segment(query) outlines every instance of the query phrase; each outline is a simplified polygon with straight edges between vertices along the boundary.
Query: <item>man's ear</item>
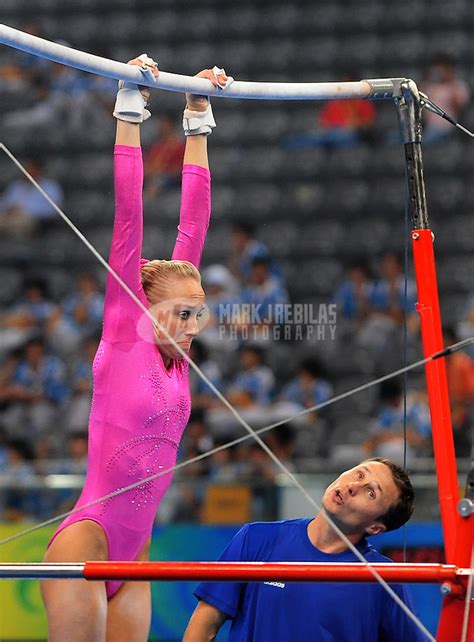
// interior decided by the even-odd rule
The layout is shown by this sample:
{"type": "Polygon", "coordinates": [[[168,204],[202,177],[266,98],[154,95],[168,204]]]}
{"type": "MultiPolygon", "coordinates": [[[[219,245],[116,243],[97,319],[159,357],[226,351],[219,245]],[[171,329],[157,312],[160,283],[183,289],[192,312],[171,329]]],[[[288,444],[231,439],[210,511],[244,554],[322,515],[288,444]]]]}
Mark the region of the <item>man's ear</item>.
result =
{"type": "Polygon", "coordinates": [[[366,534],[371,536],[384,533],[386,531],[386,527],[383,523],[379,522],[374,522],[374,523],[367,527],[366,530],[366,534]]]}

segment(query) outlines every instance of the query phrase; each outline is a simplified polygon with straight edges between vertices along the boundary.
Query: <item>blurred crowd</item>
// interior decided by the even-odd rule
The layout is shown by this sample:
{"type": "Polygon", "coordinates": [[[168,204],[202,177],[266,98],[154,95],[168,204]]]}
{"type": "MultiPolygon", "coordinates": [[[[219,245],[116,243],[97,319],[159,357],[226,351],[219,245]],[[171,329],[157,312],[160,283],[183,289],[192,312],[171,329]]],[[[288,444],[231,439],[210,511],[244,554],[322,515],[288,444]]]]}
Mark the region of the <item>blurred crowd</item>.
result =
{"type": "MultiPolygon", "coordinates": [[[[202,272],[210,318],[189,354],[213,385],[221,392],[253,428],[261,428],[291,417],[291,421],[264,434],[264,439],[280,460],[293,471],[301,460],[333,457],[344,438],[337,430],[338,417],[328,408],[316,408],[340,391],[340,373],[334,363],[355,356],[365,375],[380,373],[389,353],[400,357],[404,348],[420,344],[415,283],[405,272],[402,256],[386,251],[373,262],[360,255],[345,266],[344,276],[325,307],[335,304],[334,334],[308,344],[295,338],[295,325],[311,326],[312,320],[284,323],[293,306],[283,266],[247,220],[233,221],[225,263],[205,266],[202,272]]],[[[78,274],[74,288],[63,298],[52,296],[49,281],[27,271],[21,289],[0,309],[0,478],[14,485],[0,488],[0,517],[6,520],[41,519],[69,508],[77,494],[72,490],[45,492],[29,485],[35,479],[55,475],[84,475],[87,462],[87,428],[92,388],[92,363],[100,338],[104,294],[102,281],[93,271],[78,274]]],[[[181,471],[168,518],[179,522],[201,518],[205,484],[236,483],[253,486],[254,514],[264,519],[274,516],[275,483],[280,471],[259,446],[249,440],[200,460],[200,456],[244,434],[242,427],[201,378],[191,371],[193,412],[183,439],[179,460],[197,459],[181,471]]],[[[22,56],[16,64],[0,68],[1,87],[28,87],[26,103],[6,113],[4,126],[30,132],[58,124],[72,132],[111,112],[115,83],[31,56],[22,56]]],[[[391,380],[381,385],[362,416],[363,426],[351,443],[353,456],[385,456],[398,460],[432,456],[431,430],[426,390],[421,382],[404,389],[403,381],[391,380]]],[[[317,115],[317,131],[304,133],[286,141],[289,149],[318,145],[354,145],[369,138],[375,116],[373,104],[365,101],[328,101],[317,115]]],[[[43,237],[57,216],[52,205],[23,177],[12,180],[0,197],[0,234],[17,238],[43,237]]],[[[156,133],[145,151],[145,201],[159,203],[163,191],[179,182],[183,152],[183,139],[177,132],[175,117],[163,112],[157,119],[156,133]]],[[[465,351],[453,355],[446,361],[457,456],[469,455],[474,391],[474,353],[465,351]]],[[[438,56],[428,68],[421,87],[456,119],[466,107],[470,97],[466,85],[456,77],[452,60],[438,56]]],[[[45,174],[41,157],[30,157],[25,168],[56,204],[62,208],[64,196],[60,183],[45,174]]],[[[456,327],[445,328],[445,345],[474,334],[474,290],[456,327]]],[[[426,112],[427,141],[441,140],[452,132],[442,120],[426,112]]]]}

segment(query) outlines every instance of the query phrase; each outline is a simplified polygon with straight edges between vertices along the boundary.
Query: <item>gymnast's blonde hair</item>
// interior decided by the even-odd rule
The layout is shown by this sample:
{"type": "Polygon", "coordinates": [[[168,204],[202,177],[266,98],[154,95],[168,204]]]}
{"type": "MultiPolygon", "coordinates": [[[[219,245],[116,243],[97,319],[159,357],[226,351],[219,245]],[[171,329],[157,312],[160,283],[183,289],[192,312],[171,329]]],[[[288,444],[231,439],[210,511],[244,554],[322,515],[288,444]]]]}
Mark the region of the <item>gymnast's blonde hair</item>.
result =
{"type": "Polygon", "coordinates": [[[153,304],[161,300],[167,296],[170,282],[175,279],[179,279],[192,278],[201,284],[201,275],[195,266],[191,263],[187,261],[177,260],[153,260],[146,262],[144,260],[141,269],[141,280],[143,288],[149,302],[153,304]]]}

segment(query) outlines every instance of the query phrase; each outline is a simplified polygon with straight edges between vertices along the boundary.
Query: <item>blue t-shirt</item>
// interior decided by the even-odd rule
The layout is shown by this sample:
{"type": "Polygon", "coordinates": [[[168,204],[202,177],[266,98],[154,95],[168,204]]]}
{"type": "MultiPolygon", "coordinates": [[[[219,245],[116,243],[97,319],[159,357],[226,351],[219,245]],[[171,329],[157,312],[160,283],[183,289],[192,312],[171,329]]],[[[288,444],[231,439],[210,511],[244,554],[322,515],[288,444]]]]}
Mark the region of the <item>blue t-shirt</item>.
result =
{"type": "MultiPolygon", "coordinates": [[[[271,582],[257,583],[205,582],[196,587],[195,596],[217,608],[232,620],[228,642],[305,642],[312,640],[320,642],[426,642],[426,637],[379,583],[333,583],[271,582]]],[[[303,562],[358,562],[352,552],[346,551],[340,554],[326,554],[314,547],[308,538],[307,529],[310,519],[298,519],[278,522],[246,524],[237,534],[220,557],[220,561],[303,562]]],[[[357,547],[369,562],[391,562],[363,539],[357,547]]],[[[407,587],[400,585],[391,586],[412,611],[413,606],[407,587]]]]}

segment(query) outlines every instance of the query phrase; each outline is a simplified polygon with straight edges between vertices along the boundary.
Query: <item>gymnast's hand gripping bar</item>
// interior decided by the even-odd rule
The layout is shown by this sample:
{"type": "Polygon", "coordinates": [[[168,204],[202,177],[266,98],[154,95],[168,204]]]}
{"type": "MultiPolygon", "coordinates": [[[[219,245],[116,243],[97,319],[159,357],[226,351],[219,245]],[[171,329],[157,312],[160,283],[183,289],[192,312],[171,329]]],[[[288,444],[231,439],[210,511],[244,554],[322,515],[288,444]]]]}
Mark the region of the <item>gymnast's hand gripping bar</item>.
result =
{"type": "Polygon", "coordinates": [[[175,92],[188,92],[236,99],[291,100],[316,100],[357,98],[370,99],[389,99],[400,95],[400,83],[402,79],[372,79],[353,82],[299,83],[252,82],[235,81],[224,91],[216,87],[208,80],[160,71],[160,77],[155,81],[147,81],[137,67],[84,52],[40,38],[5,25],[0,24],[0,43],[61,64],[99,75],[175,92]]]}

